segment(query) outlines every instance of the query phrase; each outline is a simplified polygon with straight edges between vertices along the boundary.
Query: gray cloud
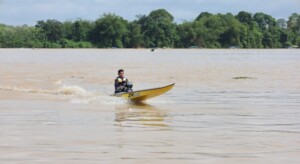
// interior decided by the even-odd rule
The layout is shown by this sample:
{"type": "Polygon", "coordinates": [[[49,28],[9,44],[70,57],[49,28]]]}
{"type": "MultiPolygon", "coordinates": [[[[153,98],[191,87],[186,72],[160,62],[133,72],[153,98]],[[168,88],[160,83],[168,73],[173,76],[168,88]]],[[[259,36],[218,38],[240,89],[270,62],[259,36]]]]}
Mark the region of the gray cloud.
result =
{"type": "Polygon", "coordinates": [[[94,20],[100,17],[104,13],[114,13],[123,17],[128,20],[134,20],[138,14],[144,14],[146,15],[153,10],[163,8],[169,11],[174,16],[176,21],[180,23],[183,19],[189,21],[195,19],[200,12],[207,11],[213,13],[225,13],[229,12],[236,14],[240,11],[248,11],[253,13],[258,12],[263,12],[271,15],[277,18],[286,18],[294,12],[299,12],[300,4],[300,0],[224,0],[220,1],[214,0],[113,0],[109,1],[105,0],[57,0],[0,0],[0,23],[19,25],[25,24],[34,25],[38,20],[55,19],[62,21],[80,18],[94,20]]]}

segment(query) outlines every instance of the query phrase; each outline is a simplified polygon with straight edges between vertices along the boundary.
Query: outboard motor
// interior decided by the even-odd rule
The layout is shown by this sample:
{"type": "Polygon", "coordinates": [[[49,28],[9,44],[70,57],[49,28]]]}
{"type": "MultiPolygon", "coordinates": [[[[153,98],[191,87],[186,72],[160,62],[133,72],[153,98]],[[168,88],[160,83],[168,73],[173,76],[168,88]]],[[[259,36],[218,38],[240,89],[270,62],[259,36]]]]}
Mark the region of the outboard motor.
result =
{"type": "Polygon", "coordinates": [[[131,82],[127,82],[126,88],[126,92],[133,92],[133,88],[132,90],[133,84],[131,82]]]}

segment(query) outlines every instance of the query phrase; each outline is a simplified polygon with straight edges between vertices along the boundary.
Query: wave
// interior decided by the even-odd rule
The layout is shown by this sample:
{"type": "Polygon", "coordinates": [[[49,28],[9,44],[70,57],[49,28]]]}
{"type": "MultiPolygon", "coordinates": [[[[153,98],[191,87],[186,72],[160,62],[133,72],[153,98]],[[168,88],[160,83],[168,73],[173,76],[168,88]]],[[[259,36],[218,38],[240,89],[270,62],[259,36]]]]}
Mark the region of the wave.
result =
{"type": "Polygon", "coordinates": [[[0,90],[9,91],[20,92],[31,93],[35,93],[50,94],[57,94],[56,92],[49,90],[43,90],[29,89],[25,88],[13,87],[0,87],[0,90]]]}
{"type": "Polygon", "coordinates": [[[59,88],[57,92],[58,94],[67,95],[75,95],[84,97],[88,96],[88,92],[84,89],[76,85],[72,85],[74,86],[64,86],[59,88]]]}
{"type": "Polygon", "coordinates": [[[96,104],[102,104],[106,105],[117,104],[124,104],[128,102],[129,101],[120,98],[107,95],[104,95],[99,92],[91,91],[87,91],[83,88],[79,86],[75,85],[64,85],[56,89],[52,90],[34,89],[15,87],[17,86],[11,87],[1,87],[0,85],[0,90],[7,91],[18,92],[29,93],[38,94],[55,95],[70,96],[72,104],[73,103],[96,104]]]}
{"type": "Polygon", "coordinates": [[[65,85],[55,90],[50,90],[36,89],[32,89],[16,87],[0,87],[0,90],[9,91],[19,92],[30,93],[46,94],[57,95],[72,95],[83,96],[83,97],[88,95],[86,94],[88,94],[86,90],[80,87],[75,85],[71,86],[67,86],[65,85]]]}
{"type": "Polygon", "coordinates": [[[97,95],[99,96],[94,96],[82,98],[76,98],[72,99],[71,103],[77,103],[90,104],[94,104],[111,105],[116,105],[129,103],[127,102],[129,101],[118,97],[116,97],[105,95],[99,95],[101,96],[97,95]]]}

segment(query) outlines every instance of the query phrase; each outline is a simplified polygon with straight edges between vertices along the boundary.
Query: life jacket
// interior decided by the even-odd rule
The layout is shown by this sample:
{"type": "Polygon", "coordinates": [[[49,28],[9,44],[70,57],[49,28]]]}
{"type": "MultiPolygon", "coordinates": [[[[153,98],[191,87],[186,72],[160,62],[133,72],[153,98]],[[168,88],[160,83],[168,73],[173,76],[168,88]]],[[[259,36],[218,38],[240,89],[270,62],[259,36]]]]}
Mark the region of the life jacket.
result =
{"type": "Polygon", "coordinates": [[[114,85],[115,89],[115,93],[121,92],[125,92],[126,87],[127,83],[127,79],[125,77],[121,78],[122,77],[117,77],[115,80],[115,84],[114,85]]]}
{"type": "Polygon", "coordinates": [[[115,84],[119,86],[122,85],[126,85],[128,81],[128,79],[124,77],[123,78],[119,77],[118,76],[115,80],[115,84]]]}
{"type": "Polygon", "coordinates": [[[115,80],[115,93],[126,92],[132,92],[133,90],[132,91],[133,84],[129,82],[128,83],[128,79],[124,77],[123,78],[119,77],[118,76],[115,80]]]}

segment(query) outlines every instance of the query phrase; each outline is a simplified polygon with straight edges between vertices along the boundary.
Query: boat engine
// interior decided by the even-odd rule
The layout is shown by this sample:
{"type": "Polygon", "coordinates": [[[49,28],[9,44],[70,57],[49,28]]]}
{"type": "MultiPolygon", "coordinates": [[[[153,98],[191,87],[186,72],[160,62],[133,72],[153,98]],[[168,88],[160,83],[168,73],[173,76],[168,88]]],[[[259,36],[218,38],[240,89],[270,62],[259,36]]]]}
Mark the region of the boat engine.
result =
{"type": "Polygon", "coordinates": [[[132,90],[133,84],[131,82],[127,82],[126,88],[126,92],[133,92],[133,88],[132,90]]]}

